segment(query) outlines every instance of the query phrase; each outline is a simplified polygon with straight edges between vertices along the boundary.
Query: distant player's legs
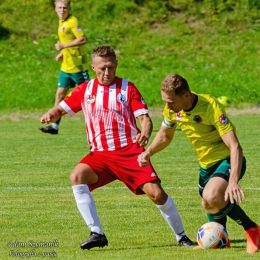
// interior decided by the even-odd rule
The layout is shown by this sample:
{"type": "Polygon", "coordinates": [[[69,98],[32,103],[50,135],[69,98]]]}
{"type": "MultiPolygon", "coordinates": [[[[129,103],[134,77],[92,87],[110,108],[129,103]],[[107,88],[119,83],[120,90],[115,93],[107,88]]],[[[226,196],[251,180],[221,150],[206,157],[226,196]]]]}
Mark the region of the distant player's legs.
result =
{"type": "MultiPolygon", "coordinates": [[[[58,87],[57,92],[56,90],[55,106],[59,104],[66,96],[68,93],[70,88],[74,88],[76,84],[77,85],[89,80],[89,77],[87,69],[85,72],[85,70],[77,73],[73,73],[64,75],[64,73],[61,74],[59,78],[58,87]]],[[[56,121],[57,122],[52,123],[52,127],[57,130],[59,129],[59,125],[61,118],[56,121]]]]}
{"type": "MultiPolygon", "coordinates": [[[[55,101],[54,105],[56,106],[57,105],[64,99],[67,94],[70,87],[74,87],[75,86],[75,82],[70,78],[70,74],[60,71],[58,81],[58,86],[55,97],[55,101]]],[[[59,125],[61,118],[54,122],[48,126],[39,128],[42,132],[52,134],[58,134],[59,126],[59,125]]]]}
{"type": "MultiPolygon", "coordinates": [[[[59,104],[66,96],[70,88],[71,87],[61,87],[57,88],[55,100],[55,106],[59,104]]],[[[58,131],[59,127],[59,124],[61,120],[61,118],[59,118],[59,119],[51,124],[54,129],[58,131]]]]}
{"type": "MultiPolygon", "coordinates": [[[[69,88],[71,88],[75,87],[75,83],[72,78],[72,74],[66,73],[62,71],[61,70],[59,75],[58,82],[58,87],[56,92],[55,101],[55,106],[59,104],[66,96],[69,90],[69,88]]],[[[58,131],[61,118],[56,121],[57,122],[52,123],[52,127],[56,130],[58,131]]]]}
{"type": "MultiPolygon", "coordinates": [[[[76,73],[66,73],[62,71],[61,70],[59,75],[58,82],[58,87],[56,92],[55,101],[55,106],[59,104],[66,96],[68,93],[70,88],[74,88],[76,84],[78,85],[84,82],[89,80],[88,70],[86,70],[76,73]]],[[[58,134],[59,126],[59,124],[61,120],[61,118],[54,122],[48,126],[39,128],[42,132],[52,134],[58,134]]]]}
{"type": "MultiPolygon", "coordinates": [[[[59,119],[51,124],[51,125],[44,127],[39,128],[42,132],[52,134],[58,134],[59,126],[59,125],[61,118],[59,118],[59,119]]],[[[68,92],[69,88],[70,87],[66,87],[62,88],[58,88],[56,92],[55,105],[55,106],[59,104],[66,96],[68,92]]]]}
{"type": "Polygon", "coordinates": [[[183,224],[181,218],[177,209],[171,197],[165,193],[160,184],[159,181],[153,181],[155,182],[150,182],[146,183],[141,186],[142,189],[147,195],[156,205],[160,211],[163,217],[170,227],[174,233],[176,237],[176,239],[182,247],[183,246],[193,246],[195,245],[187,236],[184,230],[183,224]]]}

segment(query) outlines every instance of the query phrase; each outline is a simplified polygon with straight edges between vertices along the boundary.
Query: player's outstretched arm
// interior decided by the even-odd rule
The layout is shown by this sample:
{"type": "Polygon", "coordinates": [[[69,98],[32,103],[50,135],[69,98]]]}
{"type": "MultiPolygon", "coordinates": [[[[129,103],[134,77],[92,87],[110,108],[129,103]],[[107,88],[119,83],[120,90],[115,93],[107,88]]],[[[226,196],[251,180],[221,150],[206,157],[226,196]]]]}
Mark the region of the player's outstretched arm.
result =
{"type": "Polygon", "coordinates": [[[67,114],[65,110],[59,105],[57,106],[53,108],[52,108],[41,117],[40,120],[41,123],[49,123],[57,121],[59,118],[66,114],[67,114]]]}
{"type": "Polygon", "coordinates": [[[148,148],[146,148],[148,149],[138,156],[138,162],[141,167],[145,167],[148,163],[149,160],[151,156],[166,148],[171,142],[174,136],[175,128],[166,129],[163,125],[160,129],[157,133],[154,139],[150,145],[148,148]]]}

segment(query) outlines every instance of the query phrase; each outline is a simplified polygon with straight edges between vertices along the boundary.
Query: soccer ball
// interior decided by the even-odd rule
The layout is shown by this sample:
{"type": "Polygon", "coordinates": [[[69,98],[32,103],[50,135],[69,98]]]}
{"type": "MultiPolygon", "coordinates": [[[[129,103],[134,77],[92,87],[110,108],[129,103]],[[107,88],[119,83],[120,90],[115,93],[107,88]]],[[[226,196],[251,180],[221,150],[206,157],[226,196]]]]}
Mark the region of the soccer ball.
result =
{"type": "Polygon", "coordinates": [[[202,249],[213,249],[222,248],[226,247],[226,246],[228,242],[228,235],[225,227],[222,225],[216,222],[210,222],[203,224],[199,229],[197,233],[197,241],[199,245],[202,249]]]}
{"type": "Polygon", "coordinates": [[[226,107],[230,106],[231,102],[228,97],[224,96],[221,96],[217,98],[220,103],[225,107],[226,107]]]}

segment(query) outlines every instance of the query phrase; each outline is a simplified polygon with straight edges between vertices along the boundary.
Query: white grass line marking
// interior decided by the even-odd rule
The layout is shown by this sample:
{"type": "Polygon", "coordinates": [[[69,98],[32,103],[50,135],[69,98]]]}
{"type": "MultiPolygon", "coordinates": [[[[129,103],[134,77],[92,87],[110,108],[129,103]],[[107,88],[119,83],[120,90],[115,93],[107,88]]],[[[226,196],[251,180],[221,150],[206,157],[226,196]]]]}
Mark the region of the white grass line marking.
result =
{"type": "MultiPolygon", "coordinates": [[[[11,186],[7,187],[3,187],[2,190],[72,190],[72,188],[70,187],[42,187],[24,186],[11,186]]],[[[196,187],[179,187],[167,186],[163,188],[165,189],[182,190],[198,190],[198,188],[196,187]]],[[[123,186],[117,187],[110,187],[104,186],[106,187],[101,187],[98,189],[104,189],[115,190],[126,189],[128,188],[123,186]]],[[[241,189],[246,190],[260,190],[260,187],[244,187],[241,189]]]]}

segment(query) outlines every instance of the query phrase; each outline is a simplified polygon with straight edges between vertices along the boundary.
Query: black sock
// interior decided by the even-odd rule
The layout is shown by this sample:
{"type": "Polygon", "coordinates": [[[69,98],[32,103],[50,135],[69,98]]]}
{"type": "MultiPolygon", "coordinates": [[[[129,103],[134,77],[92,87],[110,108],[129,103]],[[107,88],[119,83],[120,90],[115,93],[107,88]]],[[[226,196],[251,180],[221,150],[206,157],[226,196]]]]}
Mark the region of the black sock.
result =
{"type": "Polygon", "coordinates": [[[217,222],[222,225],[226,228],[226,226],[227,218],[226,213],[225,213],[221,211],[215,214],[213,214],[207,213],[207,217],[210,223],[211,222],[217,222]]]}
{"type": "Polygon", "coordinates": [[[58,120],[53,123],[56,123],[58,125],[59,125],[61,118],[58,119],[58,120]]]}
{"type": "Polygon", "coordinates": [[[246,230],[252,227],[256,227],[256,225],[246,214],[239,205],[235,204],[237,203],[232,204],[229,202],[225,208],[220,211],[224,212],[229,217],[233,220],[237,222],[238,224],[243,226],[244,230],[246,230]]]}

